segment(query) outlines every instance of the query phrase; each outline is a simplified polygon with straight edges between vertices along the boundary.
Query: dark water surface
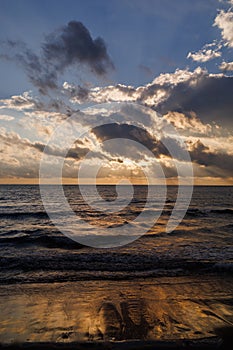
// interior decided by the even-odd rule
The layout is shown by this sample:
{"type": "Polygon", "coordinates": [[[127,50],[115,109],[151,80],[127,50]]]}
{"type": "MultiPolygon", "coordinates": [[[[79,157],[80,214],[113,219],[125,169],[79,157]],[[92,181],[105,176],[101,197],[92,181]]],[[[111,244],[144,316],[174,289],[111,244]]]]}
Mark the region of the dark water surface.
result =
{"type": "MultiPolygon", "coordinates": [[[[121,247],[106,249],[96,249],[84,246],[67,238],[53,224],[46,213],[41,200],[39,186],[23,185],[2,185],[0,195],[0,282],[5,284],[18,282],[22,283],[53,282],[100,279],[125,279],[143,277],[174,276],[211,273],[231,273],[233,267],[233,187],[195,187],[191,203],[181,224],[172,232],[166,234],[166,224],[175,202],[177,193],[177,187],[173,186],[168,187],[166,202],[161,216],[153,228],[144,236],[132,243],[121,247]]],[[[72,208],[77,214],[92,225],[94,234],[98,235],[99,227],[103,226],[122,225],[133,220],[144,208],[147,192],[146,186],[135,186],[134,196],[132,201],[126,208],[115,214],[107,215],[94,210],[83,201],[77,186],[64,186],[64,191],[72,208]]],[[[99,192],[104,199],[110,202],[116,197],[115,186],[98,186],[99,192]]],[[[159,210],[160,186],[154,186],[155,199],[151,210],[159,210]]],[[[46,186],[52,194],[56,193],[56,186],[46,186]]],[[[63,208],[57,205],[59,215],[63,216],[63,208]]],[[[91,197],[91,185],[90,188],[90,203],[95,203],[96,199],[91,197]]]]}

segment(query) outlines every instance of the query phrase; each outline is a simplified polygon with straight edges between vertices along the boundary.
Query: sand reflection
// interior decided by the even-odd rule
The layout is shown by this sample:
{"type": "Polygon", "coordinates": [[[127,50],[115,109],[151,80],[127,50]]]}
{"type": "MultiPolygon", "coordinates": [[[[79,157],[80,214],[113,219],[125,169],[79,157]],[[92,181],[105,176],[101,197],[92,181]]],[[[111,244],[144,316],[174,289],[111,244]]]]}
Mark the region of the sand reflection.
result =
{"type": "Polygon", "coordinates": [[[66,342],[86,340],[123,340],[130,339],[153,340],[195,338],[214,335],[216,327],[223,327],[228,326],[233,322],[232,309],[232,291],[233,283],[232,278],[219,278],[209,277],[203,282],[197,277],[192,279],[186,278],[166,278],[143,281],[121,282],[105,281],[79,282],[60,284],[53,284],[6,286],[0,286],[0,342],[46,341],[53,342],[66,342]]]}

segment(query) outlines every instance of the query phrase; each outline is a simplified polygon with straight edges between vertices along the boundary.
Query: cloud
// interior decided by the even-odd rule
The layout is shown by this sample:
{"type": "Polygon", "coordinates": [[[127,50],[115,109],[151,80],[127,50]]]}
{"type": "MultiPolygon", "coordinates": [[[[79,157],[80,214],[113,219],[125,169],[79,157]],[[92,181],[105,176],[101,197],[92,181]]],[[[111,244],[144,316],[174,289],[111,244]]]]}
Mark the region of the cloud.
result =
{"type": "MultiPolygon", "coordinates": [[[[177,140],[173,137],[166,136],[160,140],[154,135],[149,133],[148,130],[143,130],[134,126],[126,124],[109,124],[94,129],[93,131],[97,137],[102,142],[116,137],[116,142],[113,142],[112,147],[108,151],[109,156],[118,157],[123,160],[127,157],[136,161],[140,164],[140,161],[144,161],[148,159],[144,152],[128,143],[127,140],[133,140],[149,149],[160,162],[163,168],[166,177],[171,177],[178,176],[172,160],[184,162],[185,157],[183,149],[177,140]],[[169,149],[176,150],[176,159],[172,158],[168,150],[164,145],[169,145],[169,149]],[[119,138],[123,138],[121,142],[119,142],[119,138]]],[[[192,137],[188,137],[186,142],[188,147],[190,156],[195,165],[196,175],[206,176],[211,174],[212,177],[220,177],[224,178],[232,176],[233,166],[233,154],[226,151],[221,150],[221,148],[215,149],[207,145],[200,140],[192,137]]],[[[205,130],[210,133],[211,127],[200,122],[196,116],[193,116],[189,122],[187,117],[176,114],[176,123],[181,121],[185,117],[185,123],[181,126],[186,129],[187,124],[189,128],[197,126],[199,127],[199,133],[205,136],[205,130]]]]}
{"type": "Polygon", "coordinates": [[[165,116],[166,119],[180,132],[184,131],[187,135],[191,136],[203,135],[207,136],[207,135],[212,133],[214,128],[219,127],[217,126],[203,123],[197,116],[195,112],[190,112],[185,114],[177,112],[168,112],[165,116]]]}
{"type": "Polygon", "coordinates": [[[0,109],[6,109],[25,112],[24,114],[31,117],[35,119],[36,116],[40,116],[41,120],[43,118],[51,119],[49,118],[53,117],[53,119],[59,119],[61,120],[68,117],[78,110],[73,109],[70,105],[66,104],[64,100],[60,99],[56,99],[50,98],[46,101],[32,96],[30,92],[25,92],[21,95],[16,95],[12,96],[8,99],[4,99],[0,100],[0,109]]]}
{"type": "Polygon", "coordinates": [[[100,75],[106,74],[108,68],[113,68],[113,64],[107,52],[106,46],[102,38],[99,37],[93,40],[88,30],[81,22],[71,21],[65,26],[53,33],[47,36],[45,42],[42,47],[45,59],[49,62],[53,62],[56,68],[62,73],[66,67],[74,64],[81,63],[88,65],[95,74],[100,75]]]}
{"type": "MultiPolygon", "coordinates": [[[[217,15],[214,20],[213,26],[218,27],[221,31],[222,40],[219,41],[215,39],[212,43],[204,45],[202,49],[196,52],[189,52],[186,58],[190,58],[194,61],[204,63],[222,56],[221,50],[223,46],[223,44],[231,49],[233,46],[233,17],[232,6],[227,11],[223,10],[219,11],[217,15]]],[[[231,5],[233,5],[233,3],[231,0],[227,2],[231,5]]]]}
{"type": "Polygon", "coordinates": [[[75,97],[76,101],[76,102],[81,103],[85,101],[88,97],[89,92],[88,88],[83,87],[79,85],[78,86],[74,86],[74,85],[67,83],[69,82],[64,82],[63,85],[63,91],[68,92],[69,92],[69,97],[75,97]]]}
{"type": "MultiPolygon", "coordinates": [[[[9,177],[21,172],[27,177],[36,175],[29,161],[36,167],[35,162],[39,164],[41,155],[45,148],[46,141],[56,127],[64,119],[69,119],[68,107],[72,116],[71,130],[76,128],[81,133],[86,128],[90,131],[93,126],[109,123],[88,133],[88,141],[73,145],[66,157],[64,174],[70,177],[76,177],[78,164],[91,150],[91,162],[97,162],[101,159],[105,159],[107,163],[116,165],[115,170],[117,174],[117,164],[122,164],[122,168],[127,169],[128,163],[124,160],[136,162],[140,167],[140,160],[146,167],[150,167],[150,159],[141,151],[136,150],[130,145],[125,145],[124,137],[142,144],[151,151],[161,164],[167,177],[176,176],[174,165],[167,149],[163,146],[164,140],[172,149],[176,149],[176,160],[181,161],[183,149],[173,135],[165,134],[163,139],[159,127],[161,122],[161,128],[168,123],[173,124],[180,134],[182,140],[187,140],[196,175],[226,178],[230,176],[232,159],[232,140],[229,136],[232,126],[231,120],[233,107],[232,95],[233,87],[233,77],[228,77],[223,74],[211,74],[205,69],[198,68],[193,71],[187,70],[177,70],[173,73],[161,74],[150,83],[139,87],[128,86],[121,84],[92,88],[84,87],[84,92],[80,92],[81,87],[65,83],[60,98],[45,102],[44,97],[36,98],[27,93],[0,101],[0,108],[9,108],[17,111],[24,112],[25,117],[19,120],[26,132],[33,130],[33,142],[15,133],[7,133],[1,130],[1,144],[3,148],[1,154],[1,167],[6,167],[9,177]],[[120,100],[127,102],[122,104],[115,103],[111,105],[95,106],[75,113],[76,109],[75,103],[107,102],[120,100]],[[117,141],[112,148],[107,148],[101,143],[112,138],[122,138],[122,142],[117,141]],[[29,168],[28,172],[22,169],[22,163],[29,168]],[[160,117],[155,111],[159,111],[164,117],[160,117]],[[137,102],[134,106],[126,101],[137,102]],[[226,132],[222,126],[229,126],[226,132]],[[131,121],[139,127],[130,125],[131,121]],[[66,101],[73,104],[70,108],[66,101]]],[[[62,129],[58,146],[47,147],[46,152],[54,162],[65,155],[65,146],[67,142],[66,131],[62,129]]],[[[55,163],[51,162],[51,174],[55,172],[55,163]]]]}
{"type": "Polygon", "coordinates": [[[138,91],[139,90],[131,86],[127,86],[122,84],[118,84],[114,86],[96,87],[91,89],[85,88],[64,82],[63,86],[64,92],[70,97],[72,102],[80,104],[91,101],[92,102],[99,103],[112,102],[116,101],[118,102],[135,101],[139,95],[138,91]]]}
{"type": "Polygon", "coordinates": [[[132,159],[144,159],[144,155],[142,151],[138,153],[137,147],[131,150],[129,149],[133,147],[129,144],[127,144],[127,140],[132,140],[148,149],[156,158],[160,159],[164,156],[171,159],[172,157],[169,151],[165,145],[169,145],[169,150],[173,149],[175,151],[177,160],[182,160],[187,159],[183,148],[179,141],[167,135],[163,135],[160,139],[156,136],[149,132],[150,131],[146,128],[143,129],[134,125],[127,124],[123,124],[111,123],[93,129],[94,133],[99,140],[104,141],[112,139],[117,139],[112,150],[115,156],[119,155],[119,151],[132,159]],[[127,139],[125,144],[123,139],[127,139]],[[119,143],[119,139],[123,140],[119,143]]]}
{"type": "Polygon", "coordinates": [[[0,56],[0,58],[13,61],[23,68],[32,84],[38,88],[41,93],[45,94],[48,89],[57,89],[57,73],[55,67],[52,67],[50,63],[45,61],[43,57],[41,57],[34,53],[31,49],[27,47],[26,43],[19,41],[8,40],[0,44],[3,52],[0,56]]]}
{"type": "MultiPolygon", "coordinates": [[[[194,72],[190,72],[187,70],[177,70],[173,73],[169,74],[161,74],[150,83],[144,86],[140,86],[136,88],[132,86],[127,86],[122,84],[118,84],[114,86],[98,87],[93,88],[86,92],[84,99],[84,101],[92,101],[97,103],[114,102],[114,101],[121,102],[138,102],[146,105],[153,106],[160,103],[168,97],[170,89],[171,89],[178,84],[189,80],[190,79],[194,79],[205,73],[205,71],[198,68],[194,72]]],[[[71,92],[71,98],[72,102],[83,102],[80,98],[80,96],[76,97],[76,93],[75,86],[65,83],[64,87],[67,92],[71,92]]]]}
{"type": "Polygon", "coordinates": [[[57,148],[49,146],[47,146],[44,144],[40,142],[34,142],[36,143],[31,143],[29,146],[34,148],[40,152],[42,153],[44,152],[45,154],[57,157],[71,158],[72,159],[78,161],[84,158],[85,156],[90,150],[89,148],[74,146],[67,151],[66,149],[62,148],[57,148]]]}
{"type": "Polygon", "coordinates": [[[192,74],[190,71],[190,76],[187,76],[187,79],[181,82],[174,84],[172,75],[169,85],[167,85],[167,96],[168,97],[153,107],[162,114],[166,114],[170,111],[174,111],[182,113],[186,113],[192,111],[196,113],[200,117],[201,121],[209,123],[214,121],[222,126],[232,127],[231,121],[233,105],[232,95],[233,87],[233,77],[228,77],[221,74],[210,74],[205,70],[196,69],[192,74]]]}
{"type": "Polygon", "coordinates": [[[15,119],[13,116],[8,115],[4,115],[0,114],[0,120],[5,121],[11,121],[15,119]]]}
{"type": "MultiPolygon", "coordinates": [[[[231,122],[233,106],[232,94],[233,88],[233,77],[222,74],[211,74],[205,69],[198,67],[194,71],[177,69],[174,73],[161,74],[150,83],[143,86],[136,87],[128,85],[119,84],[93,88],[83,87],[65,82],[63,85],[62,93],[58,99],[51,99],[47,101],[33,97],[29,92],[0,101],[0,109],[7,108],[19,111],[24,111],[28,116],[35,117],[60,119],[64,119],[81,109],[83,103],[129,102],[134,102],[151,108],[163,115],[173,112],[181,113],[190,118],[192,112],[194,112],[202,122],[207,123],[215,122],[221,126],[233,128],[231,122]]],[[[222,68],[231,68],[225,63],[222,68]]],[[[85,113],[83,117],[87,122],[85,113]]]]}
{"type": "Polygon", "coordinates": [[[233,46],[233,15],[232,8],[231,8],[227,11],[221,10],[216,17],[213,25],[218,27],[221,31],[221,33],[222,37],[225,42],[226,45],[232,48],[233,46]]]}
{"type": "Polygon", "coordinates": [[[227,62],[223,61],[219,67],[219,69],[223,70],[224,71],[233,71],[233,61],[231,62],[227,62]]]}
{"type": "Polygon", "coordinates": [[[2,45],[3,51],[0,57],[4,59],[12,60],[22,66],[28,76],[30,81],[38,88],[41,93],[45,94],[50,89],[56,89],[59,75],[64,73],[67,68],[71,66],[80,69],[80,65],[85,66],[93,73],[99,76],[105,75],[109,69],[113,69],[114,66],[108,53],[104,40],[100,37],[93,39],[88,30],[81,22],[71,21],[66,25],[46,36],[44,42],[41,46],[41,55],[37,55],[23,42],[8,40],[2,45]]]}
{"type": "Polygon", "coordinates": [[[163,115],[171,111],[182,113],[186,115],[191,112],[195,112],[203,122],[208,122],[214,121],[221,125],[229,127],[231,123],[233,104],[232,96],[233,86],[233,77],[229,77],[222,74],[211,74],[205,69],[199,67],[192,71],[187,69],[183,70],[179,69],[172,73],[161,74],[150,83],[144,86],[135,87],[118,84],[114,86],[98,87],[85,90],[83,97],[79,94],[79,86],[76,93],[76,87],[67,83],[64,86],[64,91],[74,104],[80,104],[88,102],[100,103],[111,102],[135,102],[152,108],[163,115]]]}
{"type": "MultiPolygon", "coordinates": [[[[182,135],[187,133],[187,142],[192,160],[195,165],[195,171],[198,176],[228,177],[232,169],[233,154],[229,154],[230,146],[223,149],[222,145],[229,145],[233,142],[222,136],[217,143],[214,126],[203,122],[193,112],[187,115],[177,112],[170,112],[162,118],[155,119],[151,113],[145,114],[142,121],[143,113],[134,114],[134,122],[143,123],[144,129],[130,124],[130,120],[123,124],[121,118],[130,114],[129,107],[127,104],[118,112],[113,109],[108,115],[102,117],[102,109],[93,111],[94,121],[98,120],[109,124],[93,128],[91,133],[79,140],[69,149],[65,146],[69,141],[67,132],[63,129],[58,143],[45,148],[46,142],[39,140],[33,141],[23,138],[18,133],[8,132],[2,128],[0,133],[1,155],[1,176],[18,176],[27,178],[38,176],[38,169],[42,152],[50,156],[48,165],[51,170],[51,176],[55,175],[56,162],[66,155],[64,170],[64,177],[76,178],[78,164],[91,150],[90,172],[92,164],[104,158],[107,164],[114,169],[115,176],[120,171],[116,164],[122,164],[122,169],[126,170],[130,161],[137,165],[132,170],[136,171],[139,166],[150,168],[152,159],[143,150],[125,142],[125,139],[132,140],[144,146],[152,152],[162,166],[166,177],[173,177],[177,175],[171,156],[164,144],[169,145],[169,149],[176,149],[176,160],[183,162],[183,148],[177,139],[168,134],[155,133],[157,122],[171,122],[182,135]],[[103,142],[111,139],[117,140],[109,149],[103,142]],[[112,123],[113,118],[118,118],[119,122],[112,123]],[[22,169],[23,164],[29,169],[22,169]],[[212,137],[216,142],[212,143],[212,137]],[[118,138],[123,139],[120,143],[118,138]],[[199,136],[199,141],[195,138],[199,136]]],[[[85,112],[78,113],[74,123],[83,122],[92,125],[91,115],[87,113],[86,118],[82,118],[85,112]]],[[[69,123],[72,132],[74,126],[69,123]]]]}
{"type": "Polygon", "coordinates": [[[32,97],[29,92],[25,92],[21,95],[15,95],[8,99],[4,99],[0,100],[0,109],[4,108],[8,108],[16,110],[31,110],[29,109],[37,110],[41,110],[45,107],[44,106],[38,99],[32,97]]]}
{"type": "Polygon", "coordinates": [[[212,151],[199,140],[198,141],[192,144],[189,151],[192,161],[198,164],[199,165],[209,168],[212,172],[212,176],[217,176],[221,175],[223,177],[228,177],[232,176],[233,168],[233,155],[221,152],[214,152],[212,151]]]}
{"type": "MultiPolygon", "coordinates": [[[[133,125],[125,124],[110,123],[99,127],[93,128],[93,132],[97,138],[103,142],[104,141],[112,139],[127,139],[135,141],[143,145],[147,148],[158,157],[161,154],[168,154],[168,152],[162,144],[162,143],[149,133],[146,129],[142,129],[133,125]]],[[[116,146],[116,151],[120,147],[116,146]]]]}
{"type": "Polygon", "coordinates": [[[173,73],[161,74],[150,83],[144,86],[140,86],[136,88],[132,86],[127,86],[122,84],[118,84],[114,86],[98,87],[92,88],[88,90],[86,89],[83,100],[79,93],[79,85],[77,88],[73,85],[66,83],[63,84],[64,92],[69,94],[71,101],[75,103],[92,102],[100,103],[111,102],[137,102],[148,106],[153,107],[166,100],[169,95],[171,90],[177,85],[183,82],[188,82],[191,80],[195,81],[197,79],[206,74],[206,71],[198,67],[193,73],[188,70],[182,70],[178,69],[173,73]]]}
{"type": "Polygon", "coordinates": [[[0,127],[0,151],[1,155],[0,164],[0,177],[4,178],[5,177],[12,178],[10,177],[31,178],[38,178],[41,157],[43,152],[49,156],[48,163],[49,173],[51,177],[56,175],[56,166],[58,159],[65,158],[64,167],[64,176],[71,175],[74,179],[77,175],[77,166],[79,161],[85,157],[85,156],[90,150],[87,142],[80,141],[76,143],[69,149],[63,147],[53,146],[46,146],[46,143],[39,141],[32,141],[26,138],[22,138],[18,133],[12,132],[7,132],[5,128],[0,127]]]}
{"type": "Polygon", "coordinates": [[[68,150],[65,148],[61,148],[49,146],[46,147],[46,144],[38,141],[32,142],[29,139],[23,138],[18,134],[14,132],[7,132],[4,128],[0,128],[1,133],[0,138],[2,145],[2,147],[7,146],[16,146],[21,149],[24,150],[28,148],[30,149],[34,149],[41,153],[45,152],[46,154],[51,155],[58,157],[65,157],[73,159],[78,160],[82,159],[87,153],[90,149],[83,146],[83,142],[76,143],[68,150]]]}
{"type": "Polygon", "coordinates": [[[206,44],[202,49],[197,52],[194,53],[190,52],[188,53],[187,58],[191,58],[194,61],[203,63],[211,60],[217,58],[221,57],[221,52],[219,51],[221,47],[221,45],[214,49],[208,48],[213,45],[211,44],[206,44]]]}
{"type": "Polygon", "coordinates": [[[1,155],[0,162],[0,177],[25,177],[23,178],[38,177],[39,160],[37,151],[30,148],[30,141],[26,139],[22,139],[17,133],[11,132],[7,132],[5,128],[1,127],[0,130],[0,151],[1,155]]]}
{"type": "Polygon", "coordinates": [[[161,74],[150,83],[143,86],[136,87],[119,84],[93,88],[83,87],[65,82],[63,85],[62,93],[58,99],[51,99],[47,101],[33,97],[28,91],[20,95],[11,97],[10,99],[0,100],[0,108],[9,108],[15,110],[24,111],[28,116],[42,118],[65,119],[80,109],[83,103],[129,102],[135,102],[150,107],[163,115],[172,112],[182,113],[190,118],[190,112],[194,112],[203,123],[209,123],[214,121],[221,126],[231,127],[231,121],[233,105],[232,95],[233,87],[233,77],[227,76],[223,74],[211,74],[206,70],[199,67],[192,71],[187,69],[183,70],[179,69],[172,73],[161,74]]]}
{"type": "Polygon", "coordinates": [[[31,142],[27,139],[22,139],[19,134],[18,134],[14,132],[7,132],[5,128],[1,127],[0,129],[1,133],[0,134],[1,144],[2,148],[5,144],[7,146],[16,145],[20,145],[18,146],[24,148],[30,146],[31,146],[31,142]]]}

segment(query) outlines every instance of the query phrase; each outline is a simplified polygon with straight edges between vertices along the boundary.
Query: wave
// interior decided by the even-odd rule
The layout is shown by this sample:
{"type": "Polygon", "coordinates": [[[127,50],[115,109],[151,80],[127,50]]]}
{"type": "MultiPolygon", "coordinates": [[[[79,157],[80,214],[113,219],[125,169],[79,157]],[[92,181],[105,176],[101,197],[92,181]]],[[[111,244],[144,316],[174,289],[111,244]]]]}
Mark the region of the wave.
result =
{"type": "Polygon", "coordinates": [[[0,258],[1,266],[5,266],[0,271],[0,284],[21,283],[48,283],[85,280],[121,280],[169,277],[211,275],[220,275],[224,274],[228,275],[233,273],[233,262],[224,263],[202,262],[177,261],[164,264],[158,263],[154,266],[139,268],[129,268],[129,266],[121,267],[109,263],[103,266],[103,262],[100,258],[95,261],[93,256],[87,256],[85,253],[81,260],[76,258],[80,257],[76,254],[75,256],[67,257],[66,258],[62,255],[43,258],[43,257],[31,260],[27,257],[23,258],[0,258]]]}
{"type": "Polygon", "coordinates": [[[43,211],[31,212],[25,212],[21,211],[19,212],[14,212],[2,213],[0,214],[0,218],[5,219],[18,219],[31,217],[32,218],[48,218],[48,214],[47,213],[43,211]]]}
{"type": "Polygon", "coordinates": [[[211,214],[215,214],[220,215],[226,214],[233,215],[233,209],[229,208],[211,209],[203,209],[195,208],[191,208],[187,210],[186,215],[191,216],[207,216],[211,214]]]}
{"type": "Polygon", "coordinates": [[[3,244],[18,246],[27,245],[40,246],[49,248],[66,249],[74,250],[76,249],[80,249],[84,246],[72,240],[65,236],[61,235],[46,235],[44,234],[38,235],[35,233],[39,230],[35,230],[33,236],[32,231],[30,234],[26,233],[18,233],[17,231],[11,235],[7,233],[8,238],[2,235],[1,234],[0,243],[3,244]]]}
{"type": "Polygon", "coordinates": [[[233,209],[227,208],[223,209],[213,209],[212,208],[211,213],[222,214],[228,214],[233,215],[233,209]]]}
{"type": "MultiPolygon", "coordinates": [[[[14,219],[29,218],[29,217],[33,218],[44,219],[48,218],[48,214],[44,211],[11,211],[9,212],[4,212],[0,213],[0,218],[5,219],[14,219]]],[[[233,209],[231,208],[206,209],[194,208],[189,208],[186,213],[186,215],[193,216],[206,216],[212,214],[222,215],[225,214],[229,215],[233,215],[233,209]]],[[[122,216],[127,215],[139,215],[142,211],[142,209],[135,208],[131,209],[129,208],[126,213],[121,213],[122,216]]],[[[106,216],[106,213],[87,211],[82,214],[91,217],[97,217],[106,216]]],[[[170,207],[165,207],[163,210],[163,215],[167,215],[171,213],[170,207]]],[[[64,212],[60,211],[61,212],[54,212],[55,215],[64,215],[64,212]]],[[[151,211],[152,213],[157,211],[158,209],[153,208],[151,211]]],[[[75,210],[76,214],[79,216],[80,212],[75,210]]],[[[148,212],[151,210],[147,209],[146,211],[148,212]]]]}
{"type": "Polygon", "coordinates": [[[232,272],[233,274],[233,262],[219,262],[221,263],[217,263],[213,265],[213,269],[221,272],[232,272]]]}
{"type": "Polygon", "coordinates": [[[168,199],[167,198],[166,203],[171,204],[171,203],[175,204],[175,200],[172,200],[168,199]]]}

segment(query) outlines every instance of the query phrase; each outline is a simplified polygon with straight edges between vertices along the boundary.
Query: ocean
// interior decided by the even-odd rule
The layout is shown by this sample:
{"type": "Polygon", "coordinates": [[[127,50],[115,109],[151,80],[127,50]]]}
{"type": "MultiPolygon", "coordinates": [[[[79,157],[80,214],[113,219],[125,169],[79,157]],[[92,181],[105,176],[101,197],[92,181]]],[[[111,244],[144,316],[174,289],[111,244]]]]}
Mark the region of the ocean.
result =
{"type": "MultiPolygon", "coordinates": [[[[61,233],[55,226],[46,213],[41,200],[39,185],[1,185],[0,202],[0,284],[66,282],[84,280],[126,280],[138,278],[182,276],[229,273],[233,272],[233,187],[215,186],[198,186],[194,187],[192,199],[186,214],[179,226],[173,232],[166,232],[166,225],[176,200],[177,192],[177,186],[168,186],[165,205],[157,222],[146,234],[129,244],[113,248],[92,248],[72,240],[61,233]]],[[[114,225],[124,225],[134,219],[143,209],[146,200],[147,186],[134,186],[134,192],[133,199],[126,208],[114,214],[107,214],[94,210],[84,202],[77,185],[64,185],[64,191],[70,205],[77,215],[92,225],[94,234],[98,235],[99,227],[110,227],[114,225]]],[[[107,185],[99,185],[98,190],[105,201],[113,201],[116,197],[115,186],[107,185]]],[[[155,197],[152,209],[156,212],[159,208],[157,199],[161,190],[160,186],[154,186],[155,197]]],[[[57,185],[45,187],[51,195],[56,193],[57,185]]],[[[62,206],[59,212],[62,216],[62,206]]],[[[89,193],[93,192],[89,186],[89,193]]]]}

